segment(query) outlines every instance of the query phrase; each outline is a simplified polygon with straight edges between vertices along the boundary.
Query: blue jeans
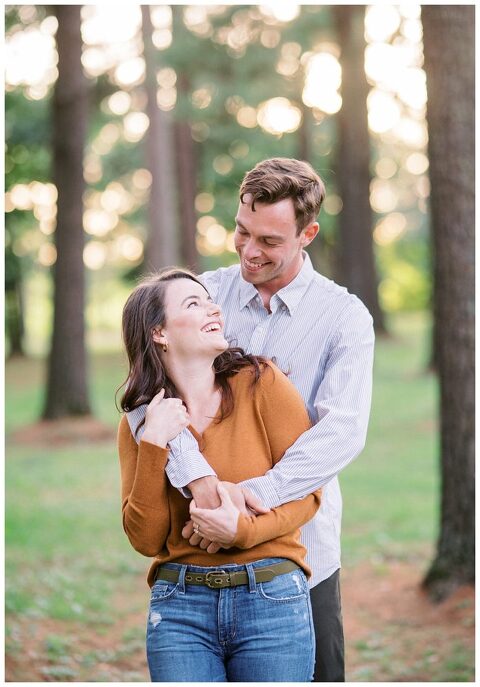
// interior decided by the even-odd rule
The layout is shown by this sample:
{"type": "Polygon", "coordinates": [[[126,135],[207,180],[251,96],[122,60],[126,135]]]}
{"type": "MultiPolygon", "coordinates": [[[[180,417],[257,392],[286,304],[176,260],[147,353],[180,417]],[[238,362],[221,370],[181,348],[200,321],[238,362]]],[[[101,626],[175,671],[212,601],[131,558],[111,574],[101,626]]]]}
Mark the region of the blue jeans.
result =
{"type": "Polygon", "coordinates": [[[315,645],[310,599],[305,575],[300,569],[277,576],[269,582],[256,583],[253,569],[285,560],[278,558],[271,558],[244,565],[223,565],[220,569],[228,571],[247,570],[249,584],[219,589],[188,584],[184,581],[186,570],[204,573],[218,568],[182,565],[170,563],[164,566],[181,571],[177,583],[157,579],[152,589],[147,629],[147,655],[151,681],[159,682],[309,682],[313,676],[315,645]]]}

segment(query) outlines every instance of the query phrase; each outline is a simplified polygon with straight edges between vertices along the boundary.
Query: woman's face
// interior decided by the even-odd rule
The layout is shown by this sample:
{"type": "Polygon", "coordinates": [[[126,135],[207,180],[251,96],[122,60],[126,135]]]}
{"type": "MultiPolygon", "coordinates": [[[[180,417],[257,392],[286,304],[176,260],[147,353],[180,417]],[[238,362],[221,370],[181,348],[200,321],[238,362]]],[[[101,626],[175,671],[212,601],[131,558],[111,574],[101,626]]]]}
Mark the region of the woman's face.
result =
{"type": "Polygon", "coordinates": [[[154,334],[154,340],[160,343],[166,341],[171,352],[179,355],[183,353],[189,356],[195,353],[217,355],[229,347],[223,335],[223,323],[220,307],[213,303],[207,291],[198,283],[187,278],[173,280],[167,283],[165,298],[166,323],[161,329],[159,339],[154,334]]]}

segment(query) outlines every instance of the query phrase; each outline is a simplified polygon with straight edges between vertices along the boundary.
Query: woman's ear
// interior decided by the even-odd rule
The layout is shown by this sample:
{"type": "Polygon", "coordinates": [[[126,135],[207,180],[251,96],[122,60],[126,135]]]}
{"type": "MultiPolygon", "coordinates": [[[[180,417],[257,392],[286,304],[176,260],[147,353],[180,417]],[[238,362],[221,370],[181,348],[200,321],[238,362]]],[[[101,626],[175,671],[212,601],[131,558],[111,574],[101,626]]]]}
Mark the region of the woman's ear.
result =
{"type": "Polygon", "coordinates": [[[159,327],[152,329],[152,338],[155,343],[162,344],[166,344],[166,339],[163,330],[159,327]]]}

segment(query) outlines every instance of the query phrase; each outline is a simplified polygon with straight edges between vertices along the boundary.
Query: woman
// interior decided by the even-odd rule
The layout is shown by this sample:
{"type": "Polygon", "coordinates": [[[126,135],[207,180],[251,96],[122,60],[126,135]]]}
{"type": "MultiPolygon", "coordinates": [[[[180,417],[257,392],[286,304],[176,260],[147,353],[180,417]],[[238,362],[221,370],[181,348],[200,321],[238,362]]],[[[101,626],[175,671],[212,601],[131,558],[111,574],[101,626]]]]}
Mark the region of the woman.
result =
{"type": "Polygon", "coordinates": [[[236,482],[265,474],[310,424],[303,402],[294,387],[272,363],[243,353],[242,349],[229,349],[224,337],[220,310],[195,276],[184,270],[170,269],[142,282],[129,297],[123,312],[123,334],[130,365],[128,384],[121,403],[124,412],[149,402],[142,439],[137,445],[125,416],[120,420],[119,435],[124,529],[137,552],[154,557],[147,579],[152,591],[147,631],[147,657],[152,681],[311,681],[313,673],[314,639],[306,577],[310,572],[304,561],[305,548],[299,543],[299,527],[313,517],[320,504],[319,492],[254,517],[238,511],[222,486],[219,490],[223,506],[210,512],[195,507],[169,484],[165,472],[168,455],[167,444],[187,425],[197,438],[202,451],[221,480],[236,482]],[[190,516],[200,536],[207,536],[223,546],[215,554],[191,545],[181,532],[190,516]]]}

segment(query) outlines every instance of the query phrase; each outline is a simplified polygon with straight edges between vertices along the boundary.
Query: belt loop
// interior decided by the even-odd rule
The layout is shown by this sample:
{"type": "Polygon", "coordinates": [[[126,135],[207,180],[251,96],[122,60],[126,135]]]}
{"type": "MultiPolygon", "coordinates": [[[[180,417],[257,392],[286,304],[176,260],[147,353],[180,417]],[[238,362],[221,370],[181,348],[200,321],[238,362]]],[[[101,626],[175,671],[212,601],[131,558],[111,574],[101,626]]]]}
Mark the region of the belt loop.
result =
{"type": "Polygon", "coordinates": [[[249,591],[249,593],[255,593],[256,591],[256,587],[255,572],[252,564],[246,564],[246,569],[248,577],[249,591]]]}
{"type": "Polygon", "coordinates": [[[181,594],[185,594],[185,576],[187,569],[187,565],[182,565],[179,571],[178,586],[180,595],[181,594]]]}

